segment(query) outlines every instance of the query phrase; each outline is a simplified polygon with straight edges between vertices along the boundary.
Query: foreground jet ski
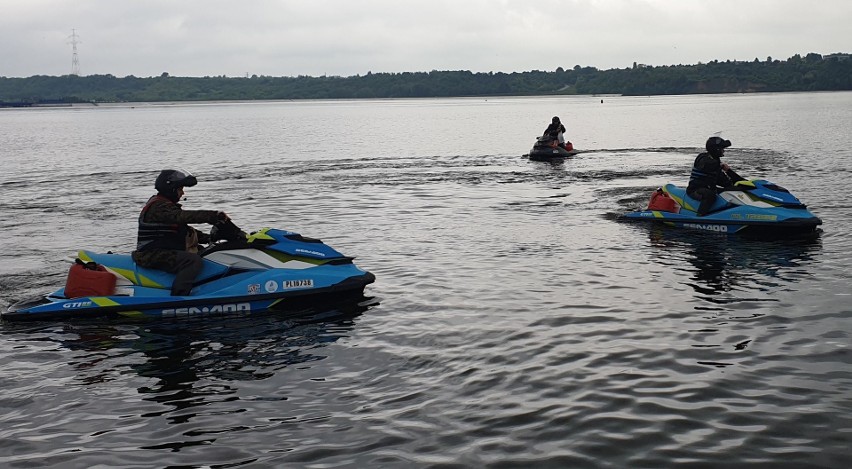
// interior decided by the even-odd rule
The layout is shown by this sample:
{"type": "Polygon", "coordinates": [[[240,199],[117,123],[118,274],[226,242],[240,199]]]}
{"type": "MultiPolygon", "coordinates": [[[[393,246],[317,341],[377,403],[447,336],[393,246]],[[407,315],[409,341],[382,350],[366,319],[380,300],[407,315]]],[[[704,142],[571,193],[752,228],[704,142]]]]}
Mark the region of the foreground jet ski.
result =
{"type": "Polygon", "coordinates": [[[530,160],[539,161],[545,161],[558,160],[562,158],[574,155],[578,153],[573,147],[571,143],[566,141],[566,145],[567,149],[559,146],[555,144],[555,140],[549,136],[541,136],[543,137],[538,137],[528,156],[530,160]]]}
{"type": "Polygon", "coordinates": [[[46,296],[13,304],[1,317],[6,320],[36,320],[117,316],[136,318],[155,317],[173,318],[201,315],[232,314],[242,315],[266,312],[299,310],[320,303],[336,304],[363,299],[364,287],[375,281],[375,276],[357,267],[351,257],[347,257],[318,240],[304,237],[294,232],[265,228],[248,236],[229,221],[216,224],[210,237],[221,240],[199,253],[204,258],[204,266],[188,296],[170,296],[170,288],[175,274],[140,267],[126,254],[101,254],[83,250],[78,252],[78,262],[71,268],[66,286],[46,296]]]}
{"type": "Polygon", "coordinates": [[[629,220],[640,220],[660,222],[677,227],[726,233],[739,233],[748,235],[780,237],[815,233],[822,221],[807,209],[801,201],[784,188],[765,180],[738,181],[734,187],[719,194],[709,213],[701,217],[697,216],[696,211],[700,202],[688,196],[684,188],[669,184],[657,190],[652,196],[648,209],[628,213],[622,216],[629,220]]]}

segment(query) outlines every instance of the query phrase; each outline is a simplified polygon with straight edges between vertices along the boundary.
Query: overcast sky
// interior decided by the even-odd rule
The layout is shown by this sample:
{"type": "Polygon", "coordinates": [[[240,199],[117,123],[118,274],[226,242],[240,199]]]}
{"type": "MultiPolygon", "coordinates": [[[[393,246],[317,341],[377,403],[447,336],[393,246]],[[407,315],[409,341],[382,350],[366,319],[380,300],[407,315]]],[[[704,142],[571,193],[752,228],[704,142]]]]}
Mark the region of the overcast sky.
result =
{"type": "Polygon", "coordinates": [[[0,0],[0,76],[64,75],[72,72],[72,30],[76,31],[80,75],[102,74],[147,77],[167,72],[174,76],[235,76],[362,75],[367,73],[444,70],[515,72],[589,66],[605,69],[630,67],[635,62],[651,65],[692,64],[714,60],[786,59],[794,54],[852,52],[852,0],[221,0],[0,0]]]}

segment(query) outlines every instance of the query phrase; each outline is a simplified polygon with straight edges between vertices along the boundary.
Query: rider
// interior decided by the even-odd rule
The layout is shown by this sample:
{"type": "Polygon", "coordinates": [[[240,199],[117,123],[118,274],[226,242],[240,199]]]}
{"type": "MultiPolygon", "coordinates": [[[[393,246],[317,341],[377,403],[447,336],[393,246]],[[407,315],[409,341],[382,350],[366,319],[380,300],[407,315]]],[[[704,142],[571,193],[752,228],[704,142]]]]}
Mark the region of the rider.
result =
{"type": "Polygon", "coordinates": [[[134,262],[143,267],[161,270],[176,274],[171,290],[173,296],[189,295],[194,280],[203,268],[202,258],[196,253],[198,242],[207,243],[210,236],[187,225],[191,223],[202,223],[213,224],[230,218],[224,212],[207,210],[183,210],[179,201],[184,196],[184,188],[197,185],[197,178],[188,172],[180,170],[163,170],[156,179],[155,186],[157,193],[148,200],[140,214],[136,249],[131,255],[134,262]]]}
{"type": "Polygon", "coordinates": [[[724,149],[731,146],[731,142],[718,136],[712,136],[705,143],[706,152],[700,153],[695,160],[687,189],[687,195],[701,202],[696,213],[699,217],[707,214],[715,201],[717,193],[739,181],[744,180],[725,163],[721,162],[720,158],[724,155],[724,149]]]}
{"type": "Polygon", "coordinates": [[[555,140],[557,140],[559,146],[565,149],[565,143],[564,134],[566,130],[564,126],[561,122],[559,116],[554,116],[550,125],[546,129],[543,134],[543,135],[552,137],[555,140]]]}

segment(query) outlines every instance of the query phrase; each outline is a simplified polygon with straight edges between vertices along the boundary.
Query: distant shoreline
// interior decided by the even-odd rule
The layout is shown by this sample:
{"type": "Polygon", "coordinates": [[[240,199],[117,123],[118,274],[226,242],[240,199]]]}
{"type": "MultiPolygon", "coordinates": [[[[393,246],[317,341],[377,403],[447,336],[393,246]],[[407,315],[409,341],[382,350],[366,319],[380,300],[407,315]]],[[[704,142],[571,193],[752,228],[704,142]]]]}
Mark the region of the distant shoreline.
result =
{"type": "Polygon", "coordinates": [[[559,68],[552,72],[537,71],[505,73],[457,71],[406,72],[402,73],[369,73],[350,77],[324,76],[273,77],[253,75],[249,77],[176,77],[164,72],[160,76],[144,78],[129,76],[121,78],[112,75],[66,76],[35,76],[27,78],[0,77],[0,107],[25,107],[38,104],[141,102],[185,102],[224,101],[419,98],[596,95],[646,96],[770,92],[841,91],[852,90],[852,54],[831,54],[826,56],[810,53],[803,57],[798,54],[786,60],[765,59],[748,62],[734,61],[714,61],[698,65],[649,66],[634,63],[632,68],[601,70],[592,67],[559,68]]]}
{"type": "Polygon", "coordinates": [[[255,103],[338,101],[363,101],[452,99],[480,99],[487,100],[491,98],[537,98],[560,97],[601,99],[602,103],[606,98],[623,98],[681,96],[745,95],[775,94],[790,93],[815,93],[848,92],[852,90],[818,90],[814,91],[773,91],[769,92],[759,91],[751,92],[668,94],[646,95],[594,94],[554,95],[518,95],[496,96],[457,96],[423,97],[375,98],[316,98],[294,99],[228,99],[206,100],[176,100],[154,101],[100,102],[50,103],[6,103],[0,102],[0,110],[62,108],[128,107],[197,105],[255,103]]]}
{"type": "Polygon", "coordinates": [[[60,103],[44,102],[46,103],[38,102],[0,102],[0,108],[28,108],[59,107],[71,107],[75,105],[79,106],[84,105],[93,106],[97,106],[97,103],[60,103]]]}

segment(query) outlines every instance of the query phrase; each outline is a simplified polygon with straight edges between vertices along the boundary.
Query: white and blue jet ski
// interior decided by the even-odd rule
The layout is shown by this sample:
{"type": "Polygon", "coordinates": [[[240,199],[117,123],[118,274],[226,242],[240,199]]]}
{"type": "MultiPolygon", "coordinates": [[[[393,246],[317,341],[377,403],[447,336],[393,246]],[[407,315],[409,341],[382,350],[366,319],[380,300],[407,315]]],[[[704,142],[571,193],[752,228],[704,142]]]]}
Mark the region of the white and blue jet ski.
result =
{"type": "Polygon", "coordinates": [[[275,311],[292,311],[323,303],[336,304],[363,299],[364,288],[375,281],[374,275],[357,267],[352,258],[345,256],[317,239],[308,238],[294,232],[265,228],[247,235],[230,222],[219,222],[211,232],[211,237],[219,240],[200,252],[204,265],[188,296],[171,296],[170,289],[175,274],[136,265],[129,254],[98,253],[82,250],[77,253],[78,264],[88,267],[82,281],[76,281],[74,291],[86,292],[83,296],[67,294],[72,272],[65,287],[44,296],[12,304],[2,315],[3,320],[43,320],[88,318],[105,316],[135,318],[178,318],[205,315],[243,315],[275,311]]]}
{"type": "Polygon", "coordinates": [[[714,204],[706,215],[699,217],[696,212],[700,202],[687,195],[684,187],[668,184],[658,190],[656,195],[663,196],[659,198],[653,197],[648,209],[624,214],[623,219],[657,222],[676,227],[725,233],[737,233],[747,235],[779,237],[814,234],[822,223],[820,218],[811,213],[803,203],[786,189],[767,180],[738,181],[732,188],[722,192],[717,196],[714,204]],[[670,198],[673,203],[656,203],[660,201],[666,202],[665,198],[670,198]]]}

